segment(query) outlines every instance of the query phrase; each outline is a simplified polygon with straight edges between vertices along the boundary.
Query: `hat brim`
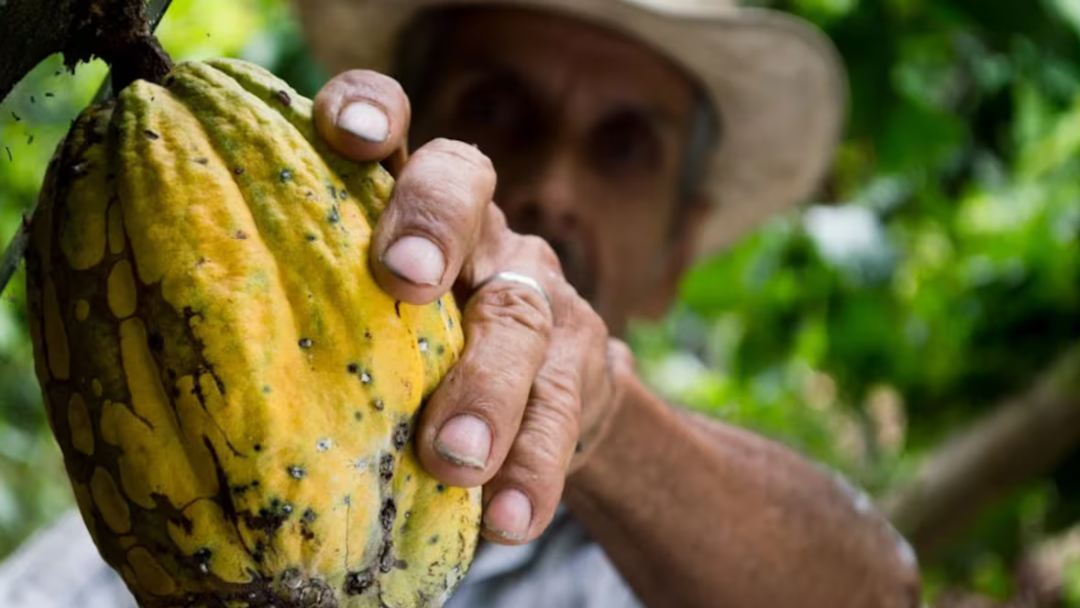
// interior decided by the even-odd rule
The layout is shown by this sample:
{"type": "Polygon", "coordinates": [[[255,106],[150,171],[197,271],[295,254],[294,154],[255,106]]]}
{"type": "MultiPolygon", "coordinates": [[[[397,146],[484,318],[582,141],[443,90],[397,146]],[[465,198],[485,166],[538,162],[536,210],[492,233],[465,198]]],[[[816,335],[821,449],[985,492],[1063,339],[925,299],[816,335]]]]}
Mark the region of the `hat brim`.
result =
{"type": "Polygon", "coordinates": [[[309,44],[316,59],[333,71],[360,67],[390,73],[397,55],[399,35],[424,9],[473,6],[519,7],[559,12],[612,28],[642,41],[697,78],[716,106],[722,122],[722,138],[705,186],[714,204],[695,248],[698,256],[714,252],[742,236],[769,217],[801,201],[812,192],[832,162],[835,146],[842,132],[847,103],[846,79],[842,63],[829,39],[816,28],[793,16],[773,11],[705,3],[675,2],[654,0],[296,0],[309,44]]]}

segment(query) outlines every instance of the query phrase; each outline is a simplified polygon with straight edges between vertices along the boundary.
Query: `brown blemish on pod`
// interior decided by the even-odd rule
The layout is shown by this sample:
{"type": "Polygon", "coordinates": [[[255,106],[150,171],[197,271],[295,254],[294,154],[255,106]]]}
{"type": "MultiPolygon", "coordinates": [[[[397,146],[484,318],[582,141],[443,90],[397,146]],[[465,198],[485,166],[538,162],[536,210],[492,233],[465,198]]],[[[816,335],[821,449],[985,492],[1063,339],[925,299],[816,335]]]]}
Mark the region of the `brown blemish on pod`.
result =
{"type": "Polygon", "coordinates": [[[92,456],[94,452],[94,435],[91,418],[86,404],[81,394],[73,393],[68,405],[68,420],[72,437],[71,439],[73,447],[87,456],[92,456]]]}
{"type": "Polygon", "coordinates": [[[83,515],[83,520],[86,525],[91,537],[95,544],[98,544],[97,529],[94,505],[88,485],[72,480],[72,486],[74,495],[79,508],[83,515]]]}
{"type": "Polygon", "coordinates": [[[176,582],[147,549],[141,546],[136,546],[128,552],[127,559],[140,585],[150,593],[156,595],[167,595],[173,593],[176,588],[176,582]]]}
{"type": "Polygon", "coordinates": [[[120,567],[120,574],[125,583],[133,590],[139,590],[139,584],[134,572],[129,565],[125,564],[120,567]]]}
{"type": "Polygon", "coordinates": [[[111,474],[101,466],[94,470],[90,483],[91,494],[95,504],[109,528],[116,534],[125,534],[131,529],[130,508],[127,502],[121,494],[111,474]]]}
{"type": "Polygon", "coordinates": [[[108,238],[109,250],[111,254],[117,255],[123,252],[125,247],[125,237],[123,225],[122,212],[120,205],[118,201],[114,201],[109,207],[107,220],[108,224],[108,238]]]}
{"type": "Polygon", "coordinates": [[[47,358],[52,376],[60,380],[68,380],[70,372],[70,353],[66,330],[62,320],[54,282],[50,277],[46,282],[44,297],[44,323],[47,358]]]}

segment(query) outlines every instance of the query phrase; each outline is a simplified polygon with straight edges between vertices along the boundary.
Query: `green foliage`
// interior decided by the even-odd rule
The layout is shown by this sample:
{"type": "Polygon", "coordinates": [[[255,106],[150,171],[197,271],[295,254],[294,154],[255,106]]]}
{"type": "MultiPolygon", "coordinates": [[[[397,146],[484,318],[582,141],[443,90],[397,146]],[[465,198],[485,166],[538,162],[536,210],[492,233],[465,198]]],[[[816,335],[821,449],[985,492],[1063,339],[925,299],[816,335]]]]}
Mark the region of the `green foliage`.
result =
{"type": "MultiPolygon", "coordinates": [[[[773,5],[794,11],[824,27],[838,44],[851,76],[852,118],[828,185],[815,199],[820,204],[789,213],[728,251],[696,268],[683,284],[682,307],[662,328],[638,328],[645,372],[674,399],[733,422],[758,429],[839,468],[877,493],[902,480],[942,438],[978,417],[1005,396],[1023,389],[1080,335],[1080,77],[1077,3],[1066,1],[1022,4],[992,0],[853,2],[794,0],[773,5]]],[[[928,588],[959,583],[999,598],[1011,592],[1010,573],[1025,543],[1074,522],[1080,513],[1080,467],[1065,463],[1051,476],[1019,489],[985,516],[936,563],[928,565],[928,588]],[[1046,507],[1033,518],[1025,509],[1035,496],[1046,507]]]]}

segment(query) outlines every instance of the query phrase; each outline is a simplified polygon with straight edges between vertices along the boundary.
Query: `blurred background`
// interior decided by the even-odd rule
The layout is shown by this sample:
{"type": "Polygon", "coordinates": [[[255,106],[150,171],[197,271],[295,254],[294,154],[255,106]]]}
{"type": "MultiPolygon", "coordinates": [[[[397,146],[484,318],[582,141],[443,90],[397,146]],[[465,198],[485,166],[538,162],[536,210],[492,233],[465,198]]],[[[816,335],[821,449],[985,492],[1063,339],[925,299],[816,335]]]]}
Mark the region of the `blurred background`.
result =
{"type": "MultiPolygon", "coordinates": [[[[684,283],[680,303],[663,323],[634,328],[633,342],[647,381],[673,401],[779,439],[866,487],[921,554],[928,603],[945,608],[1080,607],[1080,216],[1080,0],[779,0],[754,3],[793,12],[824,27],[838,45],[852,78],[851,119],[831,175],[812,203],[775,220],[728,251],[699,265],[684,283]]],[[[33,372],[21,272],[0,299],[0,559],[73,504],[56,445],[49,433],[33,372]]],[[[6,243],[35,199],[48,159],[75,114],[88,103],[105,74],[105,66],[89,63],[70,75],[56,57],[39,66],[0,107],[0,241],[6,243]]],[[[158,33],[174,59],[235,55],[267,66],[310,97],[326,78],[308,55],[283,0],[175,0],[158,33]]]]}

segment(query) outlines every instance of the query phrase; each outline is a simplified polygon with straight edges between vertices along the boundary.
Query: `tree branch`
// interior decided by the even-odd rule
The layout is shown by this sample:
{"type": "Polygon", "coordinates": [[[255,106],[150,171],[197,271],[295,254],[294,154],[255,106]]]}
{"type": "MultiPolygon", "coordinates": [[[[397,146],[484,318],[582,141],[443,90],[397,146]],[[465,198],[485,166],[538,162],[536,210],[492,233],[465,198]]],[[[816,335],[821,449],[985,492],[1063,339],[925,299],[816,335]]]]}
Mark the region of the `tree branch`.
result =
{"type": "Polygon", "coordinates": [[[100,57],[112,66],[114,90],[119,90],[137,78],[157,80],[164,76],[170,65],[168,57],[154,38],[147,20],[145,0],[0,0],[0,58],[0,100],[6,98],[16,84],[40,62],[54,53],[63,52],[68,69],[73,69],[78,62],[100,57]]]}
{"type": "Polygon", "coordinates": [[[4,99],[21,79],[39,63],[50,55],[62,50],[69,33],[70,26],[74,20],[73,15],[81,3],[77,0],[9,0],[0,3],[0,57],[4,58],[0,63],[0,100],[4,99]]]}
{"type": "Polygon", "coordinates": [[[1007,400],[982,419],[945,444],[929,457],[912,482],[898,488],[882,501],[884,512],[922,555],[927,554],[942,546],[947,539],[972,521],[981,510],[1021,483],[1046,472],[1070,453],[1080,442],[1080,345],[1068,351],[1024,393],[1007,400]]]}

